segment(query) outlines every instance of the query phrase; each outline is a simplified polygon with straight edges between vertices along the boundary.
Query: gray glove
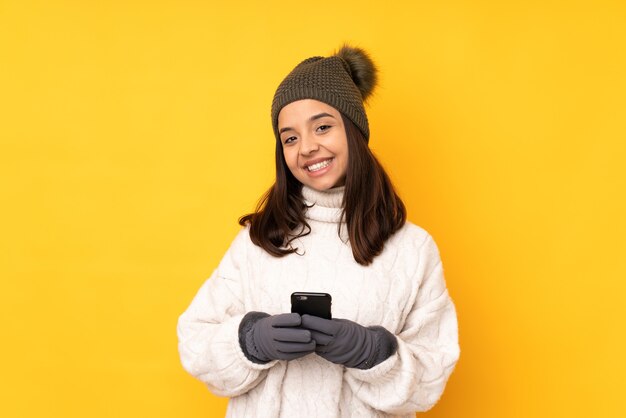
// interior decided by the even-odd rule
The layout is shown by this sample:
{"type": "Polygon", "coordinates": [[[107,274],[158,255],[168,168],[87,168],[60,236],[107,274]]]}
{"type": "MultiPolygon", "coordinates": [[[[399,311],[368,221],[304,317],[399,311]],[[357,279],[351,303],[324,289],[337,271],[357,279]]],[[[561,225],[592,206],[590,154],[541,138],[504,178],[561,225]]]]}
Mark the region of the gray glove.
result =
{"type": "Polygon", "coordinates": [[[335,319],[329,320],[305,314],[302,318],[301,328],[310,330],[312,338],[316,341],[315,352],[322,357],[331,362],[349,367],[361,369],[368,369],[384,361],[397,351],[397,341],[394,335],[381,326],[364,327],[355,322],[344,319],[335,319]]]}
{"type": "Polygon", "coordinates": [[[315,342],[311,337],[310,331],[299,328],[301,324],[301,316],[296,313],[288,313],[270,316],[268,313],[251,311],[244,316],[239,327],[239,343],[246,357],[253,362],[260,364],[266,363],[272,360],[292,360],[314,352],[315,348],[315,342]]]}

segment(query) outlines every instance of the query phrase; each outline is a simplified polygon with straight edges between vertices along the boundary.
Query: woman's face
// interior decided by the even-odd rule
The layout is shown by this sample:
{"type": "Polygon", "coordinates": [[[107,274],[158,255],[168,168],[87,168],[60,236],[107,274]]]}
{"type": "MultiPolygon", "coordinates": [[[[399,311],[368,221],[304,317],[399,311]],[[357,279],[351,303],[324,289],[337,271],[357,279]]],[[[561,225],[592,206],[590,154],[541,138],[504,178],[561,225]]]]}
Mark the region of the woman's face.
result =
{"type": "Polygon", "coordinates": [[[348,149],[346,132],[340,113],[333,107],[317,100],[305,99],[293,102],[283,107],[278,116],[278,130],[286,164],[293,175],[303,184],[320,191],[344,185],[346,175],[348,159],[348,149]]]}

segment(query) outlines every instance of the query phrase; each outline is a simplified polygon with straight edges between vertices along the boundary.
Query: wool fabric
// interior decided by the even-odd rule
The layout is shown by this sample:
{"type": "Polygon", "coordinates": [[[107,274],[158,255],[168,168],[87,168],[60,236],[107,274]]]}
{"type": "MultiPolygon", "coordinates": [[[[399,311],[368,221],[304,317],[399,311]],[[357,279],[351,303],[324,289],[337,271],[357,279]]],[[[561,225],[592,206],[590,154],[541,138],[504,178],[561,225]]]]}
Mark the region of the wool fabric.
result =
{"type": "Polygon", "coordinates": [[[428,410],[438,401],[459,358],[458,331],[455,307],[446,287],[439,250],[430,233],[409,221],[387,240],[382,253],[368,266],[362,266],[354,260],[344,222],[340,223],[344,186],[320,192],[304,185],[301,194],[309,206],[305,213],[312,232],[293,241],[299,252],[278,258],[251,243],[248,226],[241,228],[217,267],[202,285],[189,306],[179,317],[177,328],[180,358],[184,369],[204,383],[216,395],[230,397],[226,417],[325,417],[332,418],[355,417],[414,417],[415,412],[428,410]],[[323,292],[332,294],[332,316],[354,321],[364,326],[382,326],[395,335],[398,343],[396,352],[378,365],[366,370],[350,368],[329,362],[314,353],[292,361],[276,360],[263,364],[252,363],[244,354],[237,335],[240,322],[247,312],[256,311],[274,314],[290,312],[290,294],[296,291],[323,292]]]}
{"type": "Polygon", "coordinates": [[[325,103],[335,108],[348,117],[361,130],[365,139],[369,140],[369,127],[367,115],[364,106],[364,99],[372,93],[377,81],[377,69],[373,61],[365,51],[360,48],[344,45],[336,54],[329,57],[317,56],[310,57],[300,62],[283,80],[279,85],[272,100],[271,113],[272,123],[275,136],[279,140],[278,123],[278,116],[281,109],[288,104],[295,101],[305,99],[314,99],[325,103]]]}

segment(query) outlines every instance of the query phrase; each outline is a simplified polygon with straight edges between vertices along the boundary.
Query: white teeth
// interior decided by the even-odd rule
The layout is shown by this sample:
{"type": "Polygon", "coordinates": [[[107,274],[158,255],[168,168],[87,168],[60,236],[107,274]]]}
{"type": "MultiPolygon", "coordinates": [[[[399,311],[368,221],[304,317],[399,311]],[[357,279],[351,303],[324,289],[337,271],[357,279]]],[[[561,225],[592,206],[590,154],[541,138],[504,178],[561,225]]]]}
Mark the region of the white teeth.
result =
{"type": "Polygon", "coordinates": [[[320,170],[321,169],[327,166],[331,163],[332,159],[332,158],[327,160],[308,166],[307,165],[307,170],[311,172],[320,170]]]}

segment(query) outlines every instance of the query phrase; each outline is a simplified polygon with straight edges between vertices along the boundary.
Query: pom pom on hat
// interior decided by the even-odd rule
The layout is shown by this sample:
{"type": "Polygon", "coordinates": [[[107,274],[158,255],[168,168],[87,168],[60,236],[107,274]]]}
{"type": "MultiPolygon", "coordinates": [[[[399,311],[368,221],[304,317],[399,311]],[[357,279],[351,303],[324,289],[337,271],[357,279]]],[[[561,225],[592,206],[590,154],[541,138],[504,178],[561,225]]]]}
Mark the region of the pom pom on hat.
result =
{"type": "Polygon", "coordinates": [[[345,43],[330,57],[314,56],[303,60],[285,77],[276,90],[272,103],[271,111],[272,123],[276,139],[280,140],[278,132],[278,114],[283,107],[292,102],[304,99],[314,99],[325,103],[335,108],[352,121],[364,135],[365,139],[369,141],[369,128],[367,116],[364,107],[364,101],[370,97],[377,84],[377,69],[372,59],[363,49],[345,43]]]}
{"type": "Polygon", "coordinates": [[[355,84],[358,88],[364,101],[366,101],[371,95],[378,82],[377,74],[378,70],[370,56],[362,49],[357,47],[353,47],[345,43],[334,55],[339,57],[346,61],[349,67],[351,77],[355,84]]]}

